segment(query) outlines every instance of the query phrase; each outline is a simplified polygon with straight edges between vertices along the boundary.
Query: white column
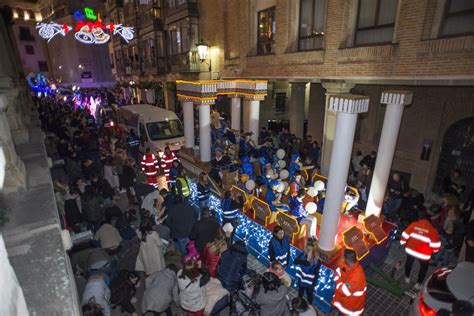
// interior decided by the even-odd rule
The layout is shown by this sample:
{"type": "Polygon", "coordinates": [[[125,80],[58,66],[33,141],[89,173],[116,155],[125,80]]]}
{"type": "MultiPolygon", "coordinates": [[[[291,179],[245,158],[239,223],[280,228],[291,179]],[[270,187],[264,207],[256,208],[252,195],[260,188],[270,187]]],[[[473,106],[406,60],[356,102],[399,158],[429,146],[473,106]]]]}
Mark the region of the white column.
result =
{"type": "Polygon", "coordinates": [[[232,129],[240,131],[241,127],[241,98],[239,97],[233,97],[229,99],[231,100],[231,127],[232,129]]]}
{"type": "Polygon", "coordinates": [[[211,141],[210,110],[210,104],[200,104],[199,107],[199,118],[200,140],[200,160],[203,162],[207,162],[211,161],[211,141]]]}
{"type": "Polygon", "coordinates": [[[386,108],[376,161],[371,187],[367,203],[366,216],[373,215],[379,216],[383,205],[386,190],[397,142],[400,126],[405,105],[411,104],[413,96],[411,92],[401,91],[387,91],[382,93],[381,103],[386,104],[386,108]]]}
{"type": "Polygon", "coordinates": [[[351,155],[357,120],[357,113],[366,112],[368,108],[368,97],[352,95],[331,95],[329,98],[329,109],[337,112],[336,117],[334,142],[332,148],[331,159],[327,187],[327,192],[325,202],[319,242],[319,248],[324,251],[332,251],[335,246],[340,217],[341,211],[341,207],[344,197],[349,167],[351,159],[351,155]]]}
{"type": "Polygon", "coordinates": [[[244,99],[243,102],[243,117],[242,124],[244,132],[249,132],[249,116],[250,100],[246,99],[244,99]]]}
{"type": "Polygon", "coordinates": [[[185,143],[185,147],[188,148],[193,148],[194,144],[194,106],[192,101],[182,101],[183,115],[184,125],[185,143]]]}
{"type": "Polygon", "coordinates": [[[259,126],[260,108],[260,101],[258,100],[250,100],[249,103],[249,115],[248,119],[249,121],[249,131],[253,133],[252,134],[251,138],[253,139],[256,144],[258,144],[259,130],[260,130],[259,126]]]}
{"type": "Polygon", "coordinates": [[[291,82],[291,88],[290,111],[290,132],[299,138],[303,138],[304,126],[304,119],[305,117],[304,112],[305,98],[306,82],[291,82]]]}
{"type": "Polygon", "coordinates": [[[329,105],[329,96],[335,94],[349,93],[349,92],[355,85],[355,84],[343,82],[344,81],[331,81],[329,82],[323,82],[322,85],[325,90],[326,88],[326,101],[324,123],[322,147],[321,160],[321,173],[324,175],[328,175],[333,143],[334,142],[335,132],[336,114],[332,111],[328,111],[329,105]]]}

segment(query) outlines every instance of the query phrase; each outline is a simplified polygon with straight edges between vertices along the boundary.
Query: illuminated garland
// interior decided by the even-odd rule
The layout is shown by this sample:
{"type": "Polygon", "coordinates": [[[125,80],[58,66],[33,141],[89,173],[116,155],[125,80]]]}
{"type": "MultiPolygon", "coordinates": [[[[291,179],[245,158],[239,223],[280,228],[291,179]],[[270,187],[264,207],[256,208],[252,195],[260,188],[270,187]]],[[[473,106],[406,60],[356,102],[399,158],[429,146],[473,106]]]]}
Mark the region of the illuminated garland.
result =
{"type": "MultiPolygon", "coordinates": [[[[266,228],[253,221],[242,213],[239,213],[238,217],[239,221],[239,225],[236,229],[235,236],[245,242],[250,253],[256,257],[265,266],[269,266],[268,251],[268,246],[269,242],[272,237],[272,233],[266,228]]],[[[327,312],[331,311],[331,301],[334,294],[335,285],[333,277],[333,271],[322,264],[319,272],[318,281],[315,287],[313,304],[318,306],[322,311],[327,312]]],[[[222,218],[221,199],[214,194],[210,195],[209,208],[214,211],[219,222],[222,222],[222,218]]],[[[198,208],[197,189],[197,185],[195,180],[189,180],[191,191],[191,202],[198,208]]],[[[293,246],[291,246],[290,262],[293,262],[296,256],[302,253],[300,250],[293,246]]],[[[290,266],[286,272],[296,280],[296,272],[294,264],[290,266]]],[[[296,287],[296,281],[292,284],[296,287]]]]}
{"type": "MultiPolygon", "coordinates": [[[[93,10],[89,8],[84,8],[85,15],[78,11],[73,14],[77,22],[74,28],[75,33],[74,34],[75,39],[86,44],[106,44],[111,38],[110,32],[113,35],[120,35],[127,43],[134,38],[134,28],[120,24],[109,23],[105,26],[102,22],[95,14],[93,10]],[[94,21],[84,21],[85,17],[94,21]]],[[[74,29],[66,23],[61,25],[52,21],[48,23],[39,22],[36,26],[39,35],[50,42],[58,34],[65,37],[67,33],[74,29]]]]}

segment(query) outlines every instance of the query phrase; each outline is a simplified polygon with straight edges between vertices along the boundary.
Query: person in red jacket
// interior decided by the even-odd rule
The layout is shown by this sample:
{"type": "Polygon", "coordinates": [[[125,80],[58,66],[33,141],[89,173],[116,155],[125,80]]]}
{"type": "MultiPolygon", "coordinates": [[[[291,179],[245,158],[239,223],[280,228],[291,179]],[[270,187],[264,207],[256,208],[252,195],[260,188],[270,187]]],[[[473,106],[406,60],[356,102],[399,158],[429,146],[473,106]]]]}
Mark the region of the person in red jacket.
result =
{"type": "Polygon", "coordinates": [[[173,166],[173,161],[178,160],[175,154],[171,151],[169,147],[167,145],[163,154],[160,158],[160,164],[162,169],[166,176],[166,181],[169,181],[170,175],[170,171],[173,166]]]}
{"type": "Polygon", "coordinates": [[[150,148],[146,148],[146,152],[141,161],[141,166],[142,170],[145,174],[147,179],[147,183],[148,183],[156,187],[158,187],[157,178],[157,172],[159,167],[158,162],[156,156],[152,153],[151,152],[150,148]]]}
{"type": "Polygon", "coordinates": [[[405,266],[405,281],[408,285],[410,281],[410,273],[415,260],[419,261],[420,265],[420,269],[418,274],[417,281],[414,288],[419,290],[427,272],[432,254],[438,252],[441,246],[440,238],[436,229],[432,225],[429,220],[429,214],[422,214],[419,220],[412,223],[403,231],[400,242],[402,246],[404,246],[407,254],[407,258],[405,266]]]}
{"type": "Polygon", "coordinates": [[[334,271],[334,279],[336,287],[332,301],[332,305],[338,310],[340,315],[362,315],[364,310],[366,294],[367,289],[366,284],[365,272],[361,266],[357,261],[356,255],[353,250],[346,249],[344,252],[344,262],[334,271]]]}
{"type": "Polygon", "coordinates": [[[222,253],[227,249],[227,245],[224,234],[219,231],[219,232],[214,241],[206,244],[201,257],[202,266],[208,270],[211,277],[217,278],[217,267],[222,253]]]}

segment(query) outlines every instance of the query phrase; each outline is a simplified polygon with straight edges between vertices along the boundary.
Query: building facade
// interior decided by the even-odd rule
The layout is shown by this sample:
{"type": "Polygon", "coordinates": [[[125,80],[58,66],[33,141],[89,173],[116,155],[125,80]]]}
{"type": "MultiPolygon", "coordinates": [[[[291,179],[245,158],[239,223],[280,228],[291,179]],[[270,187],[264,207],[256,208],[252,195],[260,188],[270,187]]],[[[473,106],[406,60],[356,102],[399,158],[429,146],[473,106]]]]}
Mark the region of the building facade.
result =
{"type": "Polygon", "coordinates": [[[38,34],[36,30],[36,23],[42,20],[39,3],[38,1],[5,1],[7,22],[9,24],[16,46],[16,50],[19,56],[25,75],[32,73],[36,73],[40,72],[49,77],[51,65],[49,60],[47,47],[45,42],[38,34]]]}
{"type": "MultiPolygon", "coordinates": [[[[467,183],[474,174],[472,137],[474,110],[474,2],[466,0],[427,0],[417,1],[395,0],[386,1],[378,0],[298,0],[292,1],[276,0],[222,1],[198,1],[200,37],[210,45],[213,70],[221,78],[269,79],[269,97],[261,104],[261,126],[267,120],[288,120],[291,132],[300,137],[306,132],[323,144],[322,171],[328,173],[335,120],[333,112],[327,110],[326,99],[327,94],[348,93],[370,96],[369,111],[359,116],[354,147],[366,153],[378,149],[385,108],[380,102],[381,91],[396,89],[413,91],[413,104],[405,108],[402,121],[392,169],[401,172],[413,188],[425,193],[438,193],[444,176],[455,168],[463,170],[467,183]],[[450,140],[463,138],[467,140],[451,147],[450,140]]],[[[201,78],[209,79],[201,67],[201,78]]]]}

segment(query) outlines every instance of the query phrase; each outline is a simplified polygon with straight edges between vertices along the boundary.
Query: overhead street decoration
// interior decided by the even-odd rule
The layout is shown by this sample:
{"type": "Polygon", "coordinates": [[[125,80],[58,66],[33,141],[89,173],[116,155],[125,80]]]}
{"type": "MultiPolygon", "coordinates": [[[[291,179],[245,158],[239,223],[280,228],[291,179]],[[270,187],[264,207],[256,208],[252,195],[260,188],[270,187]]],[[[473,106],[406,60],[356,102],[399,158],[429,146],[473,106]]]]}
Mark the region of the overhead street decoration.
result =
{"type": "Polygon", "coordinates": [[[104,44],[108,42],[112,35],[120,35],[127,43],[134,38],[134,28],[120,24],[109,23],[103,24],[98,13],[97,16],[91,8],[85,8],[83,13],[78,10],[73,15],[77,22],[74,28],[66,23],[62,25],[51,21],[49,23],[39,22],[36,27],[40,36],[50,42],[55,36],[60,35],[64,37],[71,31],[75,31],[74,35],[75,39],[85,44],[104,44]],[[86,21],[85,19],[89,19],[91,21],[86,21]]]}

